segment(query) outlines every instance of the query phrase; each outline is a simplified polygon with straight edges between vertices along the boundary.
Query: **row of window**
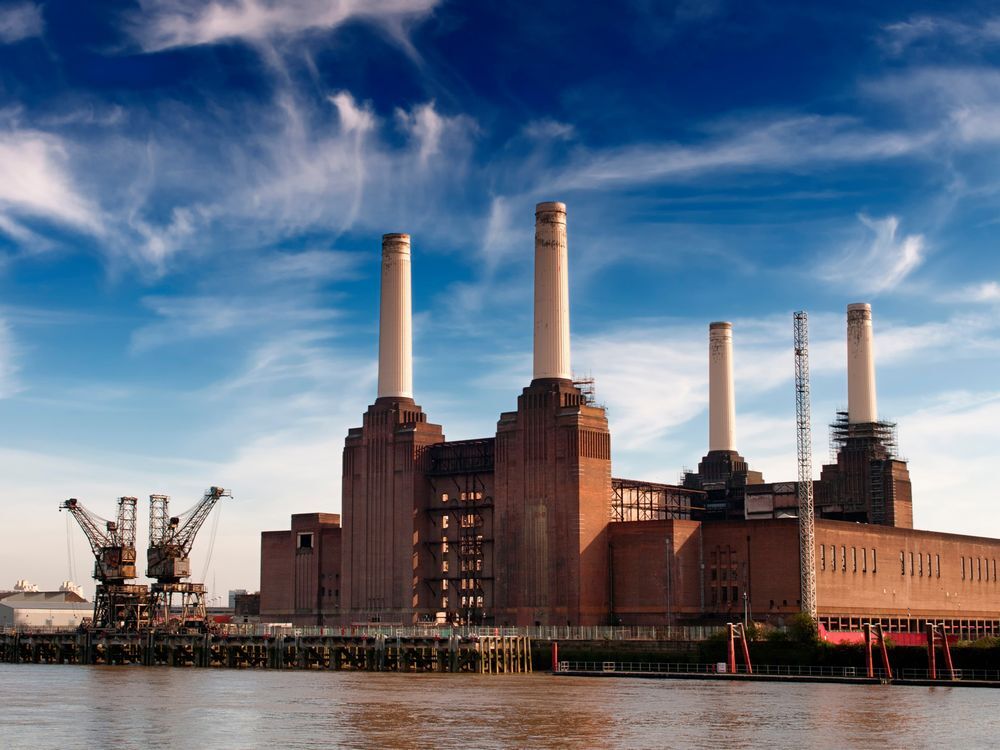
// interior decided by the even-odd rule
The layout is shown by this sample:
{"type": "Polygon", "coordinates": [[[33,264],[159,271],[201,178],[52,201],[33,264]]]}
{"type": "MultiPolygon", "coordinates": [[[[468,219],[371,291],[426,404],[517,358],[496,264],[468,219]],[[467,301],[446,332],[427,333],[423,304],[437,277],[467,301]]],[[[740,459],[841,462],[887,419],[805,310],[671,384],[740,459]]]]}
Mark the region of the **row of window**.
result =
{"type": "MultiPolygon", "coordinates": [[[[482,516],[476,513],[463,513],[460,517],[460,526],[463,528],[474,528],[483,525],[483,521],[482,516]]],[[[450,520],[448,515],[442,515],[441,524],[442,529],[446,529],[449,528],[450,520]]]]}
{"type": "MultiPolygon", "coordinates": [[[[456,498],[457,499],[464,502],[480,500],[484,499],[484,493],[481,491],[471,491],[467,492],[463,491],[458,494],[456,498]]],[[[446,503],[451,499],[448,493],[442,493],[441,498],[441,503],[446,503]]]]}
{"type": "Polygon", "coordinates": [[[962,556],[962,579],[967,580],[990,581],[991,570],[992,568],[992,581],[997,582],[997,563],[996,559],[966,557],[962,556]]]}
{"type": "MultiPolygon", "coordinates": [[[[940,554],[935,554],[933,558],[934,565],[932,567],[932,557],[931,553],[919,553],[909,552],[908,555],[910,576],[924,577],[925,573],[925,566],[924,561],[926,558],[926,573],[927,577],[935,577],[940,578],[941,573],[940,558],[940,554]]],[[[900,551],[900,555],[901,575],[906,575],[907,571],[907,560],[905,551],[900,551]]]]}
{"type": "MultiPolygon", "coordinates": [[[[460,605],[462,608],[473,607],[473,606],[481,608],[484,606],[484,596],[480,595],[476,596],[471,594],[467,596],[463,595],[460,599],[461,604],[460,605]]],[[[446,593],[441,596],[441,609],[446,611],[449,607],[449,599],[446,593]]]]}
{"type": "Polygon", "coordinates": [[[731,586],[719,586],[710,588],[710,597],[712,605],[732,603],[737,603],[739,600],[739,587],[735,585],[731,586]]]}
{"type": "Polygon", "coordinates": [[[846,545],[841,545],[839,549],[839,558],[837,545],[829,545],[829,556],[827,545],[820,545],[820,569],[825,570],[847,572],[849,564],[853,573],[861,572],[865,573],[869,572],[869,557],[870,559],[870,573],[877,574],[877,553],[875,548],[861,548],[860,556],[857,547],[850,547],[850,559],[846,545]]]}

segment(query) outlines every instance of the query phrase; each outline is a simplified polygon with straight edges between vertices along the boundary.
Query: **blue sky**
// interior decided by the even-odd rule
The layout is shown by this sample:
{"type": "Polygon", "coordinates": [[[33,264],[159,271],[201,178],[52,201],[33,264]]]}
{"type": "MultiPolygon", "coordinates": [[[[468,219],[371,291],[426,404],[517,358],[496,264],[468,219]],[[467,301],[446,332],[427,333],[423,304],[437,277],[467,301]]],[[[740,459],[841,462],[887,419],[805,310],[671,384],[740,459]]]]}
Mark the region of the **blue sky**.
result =
{"type": "Polygon", "coordinates": [[[990,3],[799,4],[686,0],[605,4],[356,0],[71,2],[0,1],[0,586],[27,577],[47,588],[90,571],[83,537],[55,512],[58,501],[73,495],[108,516],[118,495],[164,492],[183,510],[211,483],[233,487],[235,499],[222,508],[211,561],[207,528],[195,552],[194,571],[218,591],[257,586],[260,530],[286,527],[291,512],[339,511],[340,449],[375,394],[379,236],[401,230],[413,235],[416,399],[452,440],[489,435],[530,377],[533,203],[546,199],[568,203],[574,369],[593,376],[612,423],[614,474],[671,482],[705,452],[707,441],[707,323],[721,318],[735,322],[739,449],[771,481],[795,477],[791,311],[811,312],[816,465],[827,456],[826,423],[846,401],[844,328],[847,303],[868,300],[874,308],[880,413],[899,423],[901,450],[911,461],[917,527],[1000,536],[995,470],[1000,439],[1000,12],[990,3]]]}

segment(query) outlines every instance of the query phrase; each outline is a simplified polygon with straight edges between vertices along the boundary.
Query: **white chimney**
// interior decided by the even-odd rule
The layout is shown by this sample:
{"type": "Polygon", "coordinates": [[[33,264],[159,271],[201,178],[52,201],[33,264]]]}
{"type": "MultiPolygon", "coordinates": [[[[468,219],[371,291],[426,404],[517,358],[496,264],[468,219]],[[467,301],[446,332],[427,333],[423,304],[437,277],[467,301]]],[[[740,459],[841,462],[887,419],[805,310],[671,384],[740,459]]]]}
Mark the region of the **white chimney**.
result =
{"type": "Polygon", "coordinates": [[[847,352],[848,356],[848,415],[850,424],[872,423],[877,421],[877,410],[871,305],[866,303],[848,304],[847,352]]]}
{"type": "Polygon", "coordinates": [[[412,327],[410,238],[408,234],[384,234],[382,240],[382,260],[379,343],[378,398],[412,398],[412,327]]]}
{"type": "Polygon", "coordinates": [[[709,325],[709,424],[709,451],[735,451],[735,408],[732,345],[732,324],[728,322],[714,322],[709,325]]]}
{"type": "Polygon", "coordinates": [[[536,205],[535,245],[534,356],[533,379],[571,379],[570,348],[566,216],[566,205],[559,202],[544,202],[536,205]]]}

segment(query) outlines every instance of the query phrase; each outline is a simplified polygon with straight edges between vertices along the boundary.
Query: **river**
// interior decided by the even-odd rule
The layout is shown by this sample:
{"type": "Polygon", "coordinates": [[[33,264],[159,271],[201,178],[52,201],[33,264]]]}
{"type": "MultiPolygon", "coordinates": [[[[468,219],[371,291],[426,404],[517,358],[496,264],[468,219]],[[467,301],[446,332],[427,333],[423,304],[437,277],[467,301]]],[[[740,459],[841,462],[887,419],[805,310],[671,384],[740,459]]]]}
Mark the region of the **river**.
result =
{"type": "Polygon", "coordinates": [[[934,688],[555,677],[545,674],[503,676],[329,672],[298,672],[0,664],[0,748],[270,748],[649,748],[942,748],[997,747],[1000,742],[1000,689],[934,688]]]}

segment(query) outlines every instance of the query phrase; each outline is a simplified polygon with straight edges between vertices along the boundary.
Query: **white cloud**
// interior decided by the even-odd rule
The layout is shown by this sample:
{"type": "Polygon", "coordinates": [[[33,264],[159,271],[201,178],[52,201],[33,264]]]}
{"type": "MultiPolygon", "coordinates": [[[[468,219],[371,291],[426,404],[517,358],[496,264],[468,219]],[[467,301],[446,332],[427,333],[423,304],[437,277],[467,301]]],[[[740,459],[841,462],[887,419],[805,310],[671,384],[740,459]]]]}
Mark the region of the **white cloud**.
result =
{"type": "Polygon", "coordinates": [[[210,2],[199,0],[146,0],[142,5],[142,14],[134,20],[133,34],[147,52],[171,48],[211,44],[233,40],[257,42],[267,39],[289,37],[311,31],[332,29],[354,19],[377,22],[397,27],[401,24],[428,14],[438,4],[438,0],[214,0],[210,2]]]}
{"type": "Polygon", "coordinates": [[[885,49],[892,54],[898,56],[904,54],[910,47],[920,43],[945,41],[954,43],[964,48],[985,46],[1000,43],[1000,17],[981,19],[974,23],[969,23],[952,18],[924,15],[912,17],[906,20],[890,24],[884,27],[881,41],[885,49]]]}
{"type": "Polygon", "coordinates": [[[984,478],[984,468],[994,466],[996,458],[996,445],[1000,444],[1000,392],[947,392],[923,399],[927,405],[898,419],[902,451],[908,459],[913,487],[915,525],[921,528],[993,537],[1000,536],[1000,518],[993,512],[1000,498],[997,488],[984,478]]]}
{"type": "Polygon", "coordinates": [[[865,129],[854,119],[845,117],[803,116],[760,123],[728,123],[721,134],[699,145],[650,144],[591,152],[579,151],[568,166],[555,172],[546,183],[558,190],[603,189],[615,184],[625,185],[685,180],[711,173],[756,170],[779,170],[827,164],[876,161],[911,155],[920,151],[935,139],[933,132],[879,131],[865,129]]]}
{"type": "Polygon", "coordinates": [[[973,300],[979,302],[1000,302],[1000,285],[996,282],[985,282],[971,288],[969,297],[973,300]]]}
{"type": "Polygon", "coordinates": [[[262,341],[272,336],[284,337],[294,330],[320,325],[325,328],[339,313],[323,303],[319,293],[323,284],[355,277],[360,259],[357,255],[332,251],[313,250],[294,253],[268,253],[244,265],[237,264],[209,274],[213,280],[206,290],[193,295],[153,296],[144,299],[145,304],[158,318],[133,332],[131,346],[133,352],[142,352],[178,342],[215,337],[240,331],[262,341]]]}
{"type": "Polygon", "coordinates": [[[875,235],[867,246],[857,245],[848,248],[832,260],[823,263],[820,269],[820,275],[829,282],[850,287],[858,292],[877,293],[892,290],[920,266],[924,259],[926,250],[923,236],[918,234],[897,237],[900,221],[898,217],[891,215],[878,220],[861,214],[858,219],[875,235]]]}
{"type": "Polygon", "coordinates": [[[44,29],[44,23],[40,7],[30,2],[12,4],[4,8],[0,8],[0,44],[10,44],[24,39],[41,36],[44,29]]]}
{"type": "Polygon", "coordinates": [[[4,319],[0,317],[0,399],[9,398],[20,390],[17,378],[18,369],[16,347],[9,325],[4,319]]]}
{"type": "Polygon", "coordinates": [[[91,201],[85,197],[71,174],[69,154],[64,142],[56,136],[35,130],[12,129],[0,132],[0,211],[52,220],[93,233],[99,233],[101,229],[98,211],[91,201]]]}
{"type": "Polygon", "coordinates": [[[438,154],[442,137],[445,132],[446,121],[436,112],[433,101],[418,106],[408,113],[400,108],[396,110],[397,118],[403,128],[413,140],[416,146],[420,165],[425,167],[431,157],[438,154]]]}
{"type": "Polygon", "coordinates": [[[350,92],[342,91],[328,97],[331,102],[335,105],[343,131],[347,133],[356,133],[361,134],[373,130],[376,124],[376,119],[369,106],[358,106],[350,92]]]}
{"type": "Polygon", "coordinates": [[[524,135],[533,140],[569,140],[575,137],[576,131],[572,124],[566,123],[546,118],[528,122],[523,129],[524,135]]]}

